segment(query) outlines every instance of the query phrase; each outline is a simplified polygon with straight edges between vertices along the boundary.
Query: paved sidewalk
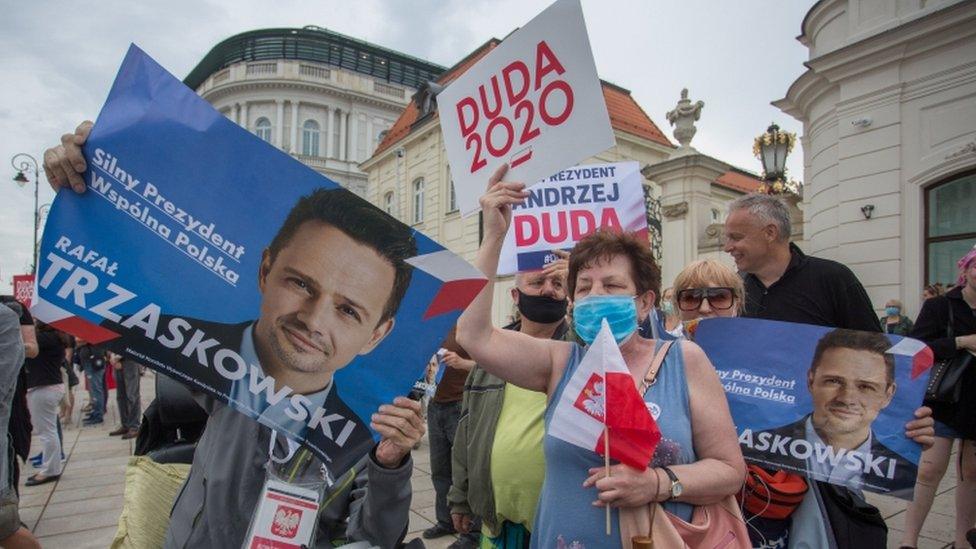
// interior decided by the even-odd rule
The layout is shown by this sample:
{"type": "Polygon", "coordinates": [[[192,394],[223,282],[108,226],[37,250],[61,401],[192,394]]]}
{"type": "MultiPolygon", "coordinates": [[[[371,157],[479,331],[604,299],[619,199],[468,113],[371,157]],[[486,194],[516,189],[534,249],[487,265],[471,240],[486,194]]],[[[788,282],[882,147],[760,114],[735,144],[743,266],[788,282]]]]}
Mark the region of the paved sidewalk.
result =
{"type": "MultiPolygon", "coordinates": [[[[83,549],[108,547],[114,537],[117,522],[122,506],[125,467],[134,445],[134,440],[126,441],[106,434],[117,426],[118,418],[114,391],[110,391],[108,410],[104,424],[96,428],[80,426],[80,408],[86,397],[81,388],[76,388],[76,408],[74,422],[64,427],[64,442],[67,461],[62,477],[58,482],[35,487],[21,487],[21,518],[35,533],[45,548],[83,549]]],[[[419,449],[414,452],[413,495],[408,540],[420,536],[421,532],[434,524],[434,492],[430,477],[428,445],[425,438],[419,449]]],[[[950,470],[943,481],[919,543],[919,549],[951,547],[954,524],[954,493],[956,486],[955,470],[950,470]]],[[[872,496],[869,500],[881,509],[890,527],[889,547],[898,548],[904,521],[905,502],[886,497],[872,496]]],[[[154,392],[154,377],[151,371],[142,378],[143,407],[152,400],[154,392]]],[[[437,540],[425,540],[426,546],[435,549],[445,548],[455,540],[451,535],[437,540]]],[[[28,464],[21,475],[21,484],[33,471],[28,464]]]]}

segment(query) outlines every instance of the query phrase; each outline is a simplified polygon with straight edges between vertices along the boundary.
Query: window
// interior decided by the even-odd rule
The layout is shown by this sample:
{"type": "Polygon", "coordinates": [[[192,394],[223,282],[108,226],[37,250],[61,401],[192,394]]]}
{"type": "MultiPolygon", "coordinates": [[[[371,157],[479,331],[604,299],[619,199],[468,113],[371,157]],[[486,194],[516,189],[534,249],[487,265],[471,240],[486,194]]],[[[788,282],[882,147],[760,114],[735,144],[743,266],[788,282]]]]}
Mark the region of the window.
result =
{"type": "Polygon", "coordinates": [[[448,186],[447,184],[448,205],[447,212],[449,213],[454,212],[458,210],[456,199],[456,195],[453,180],[448,173],[448,186]]]}
{"type": "Polygon", "coordinates": [[[969,173],[930,187],[925,191],[925,203],[926,215],[925,226],[926,284],[955,282],[957,275],[956,261],[976,244],[976,215],[972,215],[976,208],[976,173],[969,173]]]}
{"type": "Polygon", "coordinates": [[[266,117],[261,117],[257,119],[255,126],[255,134],[261,139],[270,143],[272,140],[272,130],[270,121],[266,117]]]}
{"type": "Polygon", "coordinates": [[[303,125],[303,145],[302,154],[306,156],[319,156],[320,130],[319,124],[313,120],[307,120],[303,125]]]}
{"type": "Polygon", "coordinates": [[[424,219],[424,186],[425,186],[423,178],[418,178],[413,183],[413,223],[421,223],[424,219]]]}
{"type": "Polygon", "coordinates": [[[395,217],[394,212],[394,195],[393,191],[388,191],[384,196],[383,205],[384,211],[388,214],[395,217]]]}

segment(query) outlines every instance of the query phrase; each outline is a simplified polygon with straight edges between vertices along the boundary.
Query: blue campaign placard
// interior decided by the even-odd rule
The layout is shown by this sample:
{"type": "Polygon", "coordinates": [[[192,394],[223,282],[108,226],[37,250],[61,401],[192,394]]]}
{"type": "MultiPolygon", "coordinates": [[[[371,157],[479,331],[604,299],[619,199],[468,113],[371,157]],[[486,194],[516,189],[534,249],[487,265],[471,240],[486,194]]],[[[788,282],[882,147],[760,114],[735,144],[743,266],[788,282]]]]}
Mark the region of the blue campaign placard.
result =
{"type": "Polygon", "coordinates": [[[458,315],[485,283],[481,274],[441,246],[230,121],[134,45],[129,50],[85,147],[87,192],[81,195],[62,189],[54,203],[44,233],[39,262],[37,318],[165,373],[308,446],[339,475],[368,451],[377,436],[368,426],[371,413],[398,395],[406,395],[458,315]]]}
{"type": "Polygon", "coordinates": [[[772,469],[783,469],[826,482],[907,498],[912,496],[921,446],[905,437],[905,424],[914,418],[914,412],[922,403],[932,353],[921,342],[898,336],[748,318],[714,318],[701,321],[693,337],[713,363],[725,389],[743,453],[748,461],[772,469]]]}

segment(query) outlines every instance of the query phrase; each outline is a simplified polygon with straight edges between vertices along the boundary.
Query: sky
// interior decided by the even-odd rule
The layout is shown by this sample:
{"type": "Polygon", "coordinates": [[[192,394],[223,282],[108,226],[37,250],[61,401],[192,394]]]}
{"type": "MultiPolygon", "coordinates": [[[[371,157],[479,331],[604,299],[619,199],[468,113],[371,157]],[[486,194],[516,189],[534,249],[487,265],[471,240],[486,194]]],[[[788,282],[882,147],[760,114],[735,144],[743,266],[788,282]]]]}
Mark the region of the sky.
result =
{"type": "MultiPolygon", "coordinates": [[[[0,87],[0,293],[10,293],[13,275],[27,272],[31,263],[33,222],[33,173],[27,174],[32,182],[21,188],[12,180],[18,170],[10,164],[15,154],[28,153],[41,162],[44,149],[58,144],[61,134],[73,131],[80,121],[96,118],[128,46],[133,41],[181,80],[220,40],[252,29],[316,25],[449,67],[490,38],[502,38],[550,5],[550,0],[275,0],[172,0],[162,1],[102,0],[98,2],[0,0],[0,72],[7,82],[0,87]]],[[[705,103],[692,145],[701,152],[757,173],[762,169],[752,153],[752,141],[774,120],[783,129],[801,134],[801,124],[769,104],[785,96],[790,85],[803,71],[808,52],[796,39],[803,18],[815,0],[710,0],[581,0],[598,73],[604,79],[628,89],[652,119],[676,144],[664,114],[675,107],[682,88],[688,87],[691,100],[705,103]]],[[[798,145],[787,162],[791,177],[802,180],[802,153],[798,145]]],[[[41,172],[39,206],[51,203],[55,197],[41,172]]]]}

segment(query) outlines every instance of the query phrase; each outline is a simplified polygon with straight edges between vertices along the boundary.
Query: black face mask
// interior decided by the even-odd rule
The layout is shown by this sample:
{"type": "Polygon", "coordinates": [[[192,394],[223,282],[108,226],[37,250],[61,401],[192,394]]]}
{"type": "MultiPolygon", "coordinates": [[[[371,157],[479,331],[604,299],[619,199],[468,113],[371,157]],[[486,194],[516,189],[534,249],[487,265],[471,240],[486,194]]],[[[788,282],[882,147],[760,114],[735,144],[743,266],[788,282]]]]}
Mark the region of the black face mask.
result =
{"type": "Polygon", "coordinates": [[[554,323],[562,319],[566,314],[568,302],[566,299],[561,300],[557,300],[547,296],[534,296],[528,295],[517,289],[519,296],[518,309],[525,318],[531,321],[544,324],[554,323]]]}

